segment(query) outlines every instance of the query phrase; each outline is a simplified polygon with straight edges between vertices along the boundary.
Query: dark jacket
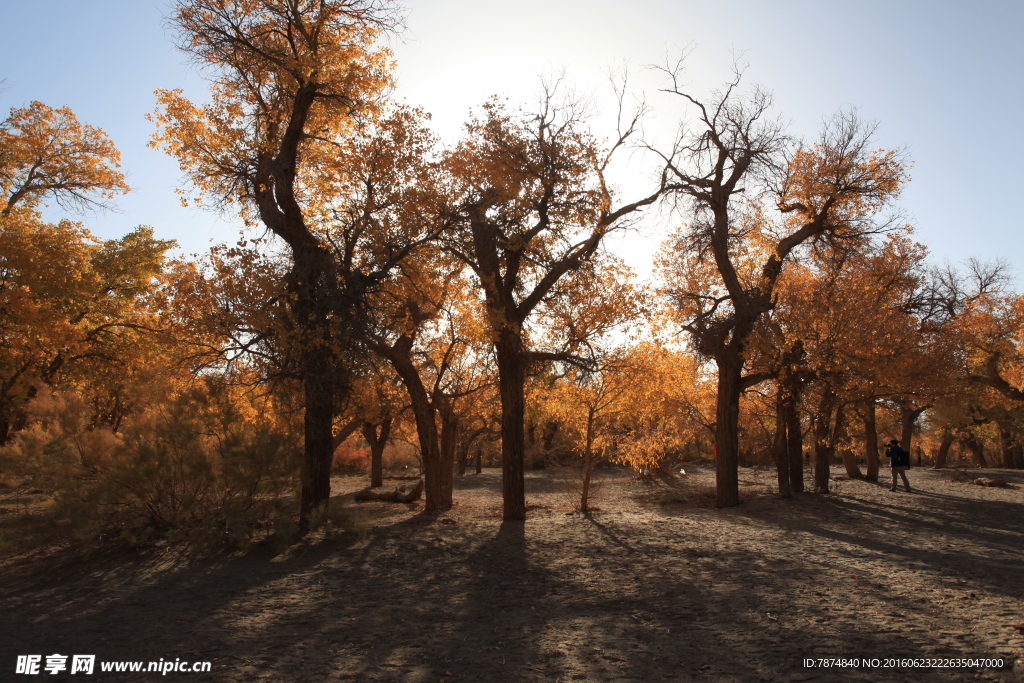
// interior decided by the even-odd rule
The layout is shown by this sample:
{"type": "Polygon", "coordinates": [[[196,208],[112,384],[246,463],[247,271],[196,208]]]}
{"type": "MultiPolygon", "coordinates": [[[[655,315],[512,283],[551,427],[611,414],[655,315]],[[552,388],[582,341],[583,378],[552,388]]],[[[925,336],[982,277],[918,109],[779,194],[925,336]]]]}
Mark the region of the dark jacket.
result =
{"type": "Polygon", "coordinates": [[[910,467],[910,453],[898,445],[891,445],[886,448],[886,454],[890,460],[890,467],[910,467]]]}

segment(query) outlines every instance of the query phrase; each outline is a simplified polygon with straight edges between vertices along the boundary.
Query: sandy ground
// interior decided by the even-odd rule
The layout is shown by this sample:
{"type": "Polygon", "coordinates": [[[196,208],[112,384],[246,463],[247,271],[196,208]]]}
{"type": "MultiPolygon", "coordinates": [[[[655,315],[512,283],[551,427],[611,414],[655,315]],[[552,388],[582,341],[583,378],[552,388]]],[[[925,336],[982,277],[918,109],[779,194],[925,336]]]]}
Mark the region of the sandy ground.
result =
{"type": "MultiPolygon", "coordinates": [[[[975,475],[1007,479],[1013,486],[1002,490],[949,481],[939,472],[911,469],[915,493],[891,492],[884,485],[841,480],[834,495],[805,495],[786,500],[770,495],[774,473],[741,469],[741,507],[713,509],[713,472],[707,467],[683,477],[638,480],[621,470],[607,470],[592,513],[573,513],[561,479],[551,471],[528,473],[529,520],[521,524],[500,522],[500,473],[494,470],[458,479],[455,510],[439,518],[424,516],[416,505],[363,503],[364,533],[314,539],[275,557],[268,548],[188,566],[169,552],[150,551],[50,566],[9,563],[0,579],[0,680],[347,681],[897,681],[1024,680],[1024,472],[972,470],[975,475]],[[17,654],[97,654],[97,660],[211,661],[211,673],[117,674],[24,676],[14,674],[17,654]],[[860,667],[807,667],[804,659],[859,658],[860,667]],[[927,666],[963,658],[1002,659],[997,667],[927,666]],[[658,504],[672,491],[687,497],[686,503],[658,504]]],[[[342,498],[364,485],[359,479],[341,479],[334,490],[342,498]]]]}

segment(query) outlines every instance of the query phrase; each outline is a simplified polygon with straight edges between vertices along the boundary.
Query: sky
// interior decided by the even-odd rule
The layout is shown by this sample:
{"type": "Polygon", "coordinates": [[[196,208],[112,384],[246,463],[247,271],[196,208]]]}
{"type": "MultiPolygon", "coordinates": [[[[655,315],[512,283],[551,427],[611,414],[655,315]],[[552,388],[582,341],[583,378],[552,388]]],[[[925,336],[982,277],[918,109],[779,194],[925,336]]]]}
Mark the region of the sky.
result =
{"type": "MultiPolygon", "coordinates": [[[[436,131],[448,142],[456,140],[470,109],[496,94],[527,106],[535,100],[541,76],[564,70],[578,93],[591,97],[599,110],[593,129],[600,138],[613,134],[609,74],[628,70],[633,93],[655,112],[644,128],[651,138],[670,135],[680,115],[676,99],[658,90],[666,84],[650,66],[675,61],[686,52],[686,87],[705,97],[726,80],[734,63],[745,65],[743,84],[760,85],[774,94],[775,107],[793,135],[812,140],[822,121],[842,109],[856,107],[862,119],[878,122],[877,146],[904,149],[914,165],[900,205],[935,260],[1004,259],[1019,271],[1024,267],[1024,223],[1012,202],[1024,185],[1024,134],[1021,127],[1024,92],[1024,3],[1017,1],[866,0],[859,2],[784,0],[633,0],[629,3],[592,0],[408,0],[405,32],[391,42],[398,65],[396,98],[431,111],[436,131]]],[[[69,105],[83,122],[104,129],[122,152],[122,169],[134,191],[120,200],[118,212],[80,217],[98,238],[117,238],[141,223],[154,226],[158,237],[177,239],[184,254],[204,252],[213,242],[236,241],[240,227],[236,219],[181,205],[174,191],[183,181],[175,160],[146,146],[154,127],[144,116],[155,109],[154,89],[181,87],[194,99],[203,99],[207,84],[176,49],[166,20],[172,4],[163,0],[0,0],[0,112],[38,100],[54,107],[69,105]]],[[[610,245],[643,273],[667,226],[665,218],[610,245]]],[[[630,156],[616,179],[625,200],[645,189],[641,162],[630,156]]]]}

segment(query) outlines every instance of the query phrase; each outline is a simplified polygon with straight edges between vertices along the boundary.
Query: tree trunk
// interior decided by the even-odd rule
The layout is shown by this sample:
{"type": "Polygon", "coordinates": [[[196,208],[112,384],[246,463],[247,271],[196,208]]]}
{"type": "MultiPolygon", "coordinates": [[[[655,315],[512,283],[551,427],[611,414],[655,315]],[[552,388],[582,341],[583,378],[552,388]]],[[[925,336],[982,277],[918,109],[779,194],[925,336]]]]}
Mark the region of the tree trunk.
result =
{"type": "Polygon", "coordinates": [[[802,493],[804,489],[803,474],[803,438],[799,412],[799,400],[803,384],[800,372],[800,367],[806,355],[801,340],[795,340],[783,355],[783,361],[778,380],[778,393],[782,403],[776,407],[777,431],[776,435],[777,465],[779,469],[779,486],[780,494],[793,493],[802,493]],[[788,480],[783,483],[783,470],[788,480]],[[785,457],[785,464],[779,463],[785,457]]]}
{"type": "Polygon", "coordinates": [[[545,423],[542,438],[542,442],[545,456],[549,456],[553,447],[554,440],[559,430],[559,423],[554,420],[550,420],[545,423]]]}
{"type": "Polygon", "coordinates": [[[864,425],[864,445],[866,456],[866,466],[867,472],[865,478],[869,481],[877,482],[879,478],[879,453],[876,420],[876,404],[873,397],[866,404],[863,411],[864,425]]]}
{"type": "Polygon", "coordinates": [[[356,431],[361,429],[363,424],[363,419],[356,418],[341,426],[334,434],[332,438],[332,448],[336,451],[340,445],[346,441],[348,437],[356,431]]]}
{"type": "Polygon", "coordinates": [[[404,384],[409,395],[414,416],[420,448],[425,487],[425,510],[429,512],[442,512],[452,508],[452,468],[451,463],[445,468],[439,444],[439,438],[434,409],[422,380],[411,359],[412,339],[403,335],[394,345],[378,344],[377,349],[389,360],[404,384]]]}
{"type": "Polygon", "coordinates": [[[830,473],[830,461],[832,453],[831,444],[831,421],[836,395],[827,387],[823,390],[823,394],[813,421],[815,442],[814,447],[814,473],[815,493],[827,493],[829,489],[830,473]]]}
{"type": "Polygon", "coordinates": [[[997,423],[999,433],[1001,450],[1002,467],[1006,469],[1014,469],[1014,451],[1013,453],[1014,441],[1012,431],[1012,424],[1010,420],[999,420],[997,423]]]}
{"type": "Polygon", "coordinates": [[[591,480],[591,476],[593,468],[593,462],[592,453],[588,451],[584,457],[580,505],[580,510],[584,512],[590,510],[589,501],[591,480]]]}
{"type": "Polygon", "coordinates": [[[375,425],[369,421],[363,422],[362,433],[371,449],[371,479],[370,488],[383,487],[383,469],[382,464],[383,452],[388,442],[393,419],[389,416],[382,419],[380,425],[375,425]]]}
{"type": "Polygon", "coordinates": [[[789,450],[789,443],[787,428],[790,421],[788,411],[790,405],[785,394],[784,383],[780,381],[777,389],[776,402],[776,415],[775,434],[773,446],[774,457],[777,470],[778,491],[781,496],[790,496],[794,493],[792,489],[791,460],[789,450]]]}
{"type": "Polygon", "coordinates": [[[847,476],[851,479],[862,480],[866,478],[860,469],[857,454],[849,448],[841,448],[837,450],[843,462],[847,476]]]}
{"type": "Polygon", "coordinates": [[[738,451],[739,403],[742,387],[741,385],[743,358],[731,344],[716,359],[718,366],[718,387],[715,430],[717,455],[716,462],[717,507],[731,507],[739,504],[738,485],[738,451]]]}
{"type": "Polygon", "coordinates": [[[304,458],[301,479],[299,534],[304,535],[308,532],[309,516],[315,509],[327,503],[330,496],[330,470],[333,458],[333,421],[335,400],[332,377],[323,371],[325,367],[330,367],[324,353],[308,352],[304,377],[305,410],[304,415],[304,458]]]}
{"type": "Polygon", "coordinates": [[[953,442],[953,434],[951,428],[947,426],[943,431],[939,449],[936,455],[934,466],[935,469],[943,469],[946,464],[948,453],[953,442]]]}
{"type": "Polygon", "coordinates": [[[775,408],[775,465],[777,472],[779,494],[783,496],[804,493],[804,436],[801,429],[797,398],[793,391],[799,391],[799,384],[795,386],[792,382],[785,382],[790,385],[790,389],[784,389],[785,385],[780,386],[775,408]]]}
{"type": "MultiPolygon", "coordinates": [[[[830,444],[831,451],[835,453],[838,444],[842,443],[847,435],[847,413],[845,404],[841,403],[836,410],[835,424],[830,444]]],[[[843,462],[847,475],[850,479],[863,480],[864,476],[860,469],[858,459],[854,452],[848,448],[844,447],[839,449],[839,454],[843,462]]]]}
{"type": "Polygon", "coordinates": [[[333,422],[337,389],[347,386],[337,381],[344,368],[333,348],[344,347],[348,332],[335,322],[333,296],[338,286],[335,265],[329,253],[299,220],[289,227],[297,231],[288,241],[293,253],[293,267],[287,277],[287,287],[294,297],[290,312],[292,320],[301,335],[301,356],[304,397],[304,453],[301,480],[299,532],[303,536],[309,531],[309,515],[317,508],[327,504],[330,494],[330,470],[333,458],[333,422]]]}
{"type": "Polygon", "coordinates": [[[442,494],[448,500],[446,510],[452,507],[452,494],[454,486],[454,467],[459,431],[459,424],[450,399],[442,398],[434,401],[441,421],[440,436],[440,483],[442,494]]]}
{"type": "MultiPolygon", "coordinates": [[[[424,510],[430,512],[442,512],[452,508],[451,485],[445,486],[445,470],[440,450],[434,410],[424,394],[413,401],[413,410],[420,444],[426,496],[424,510]]],[[[451,473],[448,467],[449,479],[451,473]]]]}
{"type": "Polygon", "coordinates": [[[458,463],[459,470],[458,473],[460,476],[464,475],[469,461],[469,453],[474,442],[487,430],[484,426],[474,431],[468,433],[464,431],[460,432],[458,463]]]}
{"type": "Polygon", "coordinates": [[[919,416],[926,410],[928,406],[913,408],[909,406],[901,406],[901,447],[909,453],[911,453],[912,440],[914,427],[919,416]]]}
{"type": "Polygon", "coordinates": [[[507,327],[499,331],[499,338],[495,346],[499,375],[499,391],[502,408],[501,429],[503,515],[504,521],[525,520],[526,516],[524,468],[525,456],[525,382],[527,361],[522,339],[516,331],[507,327]]]}
{"type": "Polygon", "coordinates": [[[961,440],[973,455],[976,463],[980,467],[987,468],[988,464],[984,452],[984,447],[973,434],[968,433],[966,436],[962,436],[961,440]]]}
{"type": "Polygon", "coordinates": [[[791,393],[789,400],[790,405],[787,409],[787,430],[788,448],[790,460],[790,486],[793,493],[800,493],[804,492],[803,434],[799,411],[798,397],[799,385],[796,385],[791,393]]]}
{"type": "Polygon", "coordinates": [[[581,511],[586,512],[589,508],[589,498],[592,468],[594,464],[593,459],[593,452],[592,448],[593,444],[594,409],[591,405],[588,412],[588,418],[585,439],[580,508],[581,511]]]}

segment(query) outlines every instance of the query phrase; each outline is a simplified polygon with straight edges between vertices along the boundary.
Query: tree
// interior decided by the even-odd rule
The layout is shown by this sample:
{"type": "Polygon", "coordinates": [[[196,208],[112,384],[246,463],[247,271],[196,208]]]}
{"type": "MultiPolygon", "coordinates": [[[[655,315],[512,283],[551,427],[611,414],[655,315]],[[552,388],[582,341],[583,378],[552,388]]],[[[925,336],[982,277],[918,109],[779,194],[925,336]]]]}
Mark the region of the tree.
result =
{"type": "MultiPolygon", "coordinates": [[[[0,124],[0,444],[8,440],[12,432],[26,426],[25,406],[42,388],[108,374],[111,365],[123,371],[141,352],[141,335],[156,327],[152,297],[162,275],[165,254],[175,243],[155,239],[151,228],[140,227],[119,240],[97,241],[81,224],[66,219],[52,225],[41,220],[39,206],[51,199],[67,210],[106,209],[114,197],[129,190],[117,166],[121,155],[102,131],[80,122],[69,108],[54,109],[34,101],[28,107],[12,109],[8,118],[0,124]]],[[[109,421],[116,429],[124,410],[109,405],[105,411],[97,407],[96,419],[109,421]]],[[[94,390],[97,403],[106,403],[94,390]]],[[[108,382],[111,392],[118,382],[108,382]]]]}
{"type": "Polygon", "coordinates": [[[363,376],[358,383],[359,387],[354,393],[360,404],[358,411],[358,428],[371,451],[370,470],[370,488],[383,487],[383,452],[391,439],[392,429],[405,410],[405,398],[396,378],[386,367],[375,367],[373,372],[363,376]]]}
{"type": "Polygon", "coordinates": [[[12,108],[7,119],[0,124],[0,217],[7,218],[16,207],[34,212],[45,198],[52,198],[65,210],[80,210],[90,208],[109,208],[108,201],[129,190],[119,170],[120,153],[102,130],[80,123],[69,107],[54,109],[34,100],[27,108],[12,108]]]}
{"type": "Polygon", "coordinates": [[[97,241],[78,224],[65,220],[53,226],[23,215],[5,217],[0,237],[0,444],[7,441],[12,432],[25,426],[24,406],[44,386],[54,387],[63,379],[82,380],[87,370],[95,374],[108,365],[123,368],[131,364],[134,356],[147,355],[138,347],[159,328],[153,295],[161,282],[165,252],[175,245],[173,241],[155,240],[152,229],[142,226],[120,240],[97,241]]]}
{"type": "Polygon", "coordinates": [[[479,389],[485,370],[472,327],[477,326],[475,313],[465,300],[469,285],[463,274],[464,266],[446,253],[431,248],[422,250],[401,264],[399,277],[379,293],[374,302],[377,323],[371,337],[374,350],[389,361],[406,387],[418,435],[425,481],[425,510],[444,511],[452,508],[453,466],[460,425],[456,405],[461,398],[479,389]]]}
{"type": "MultiPolygon", "coordinates": [[[[943,329],[924,325],[913,301],[924,274],[925,249],[902,234],[891,234],[882,240],[813,249],[800,263],[792,263],[777,285],[777,303],[771,314],[771,323],[778,328],[783,347],[800,343],[800,371],[805,375],[808,391],[819,400],[812,414],[815,433],[815,488],[827,490],[831,453],[846,440],[852,410],[861,405],[866,425],[867,450],[868,479],[877,479],[877,441],[874,412],[877,402],[930,401],[956,381],[956,362],[943,329]]],[[[852,449],[844,447],[839,450],[850,478],[863,478],[852,449]]],[[[785,363],[778,379],[781,385],[794,370],[785,363]]]]}
{"type": "Polygon", "coordinates": [[[629,398],[641,380],[642,371],[636,366],[633,350],[622,347],[621,338],[627,337],[645,311],[643,292],[631,283],[633,273],[615,258],[601,254],[562,279],[559,295],[548,299],[541,309],[548,345],[557,348],[579,348],[589,363],[582,366],[567,363],[560,375],[540,383],[535,392],[547,418],[546,438],[548,450],[556,428],[575,437],[577,453],[582,457],[580,510],[588,511],[592,470],[613,452],[619,418],[632,407],[629,398]]]}
{"type": "Polygon", "coordinates": [[[788,141],[779,122],[768,118],[772,98],[757,88],[747,98],[739,93],[739,76],[707,104],[680,88],[677,69],[667,70],[672,82],[667,91],[681,98],[697,112],[697,130],[682,128],[673,149],[663,155],[670,178],[669,193],[691,212],[686,227],[670,240],[665,260],[669,294],[685,318],[683,327],[689,332],[698,354],[715,361],[718,372],[716,419],[717,477],[717,504],[722,507],[738,505],[739,398],[744,388],[764,379],[743,374],[749,338],[759,321],[774,305],[774,290],[784,265],[795,250],[811,240],[850,239],[886,228],[873,223],[875,214],[897,195],[906,173],[899,153],[870,150],[871,129],[851,114],[838,116],[825,127],[816,145],[799,145],[786,157],[788,141]],[[713,280],[713,286],[687,287],[694,269],[713,280]],[[779,212],[777,221],[768,218],[771,204],[779,212]]]}
{"type": "Polygon", "coordinates": [[[380,214],[395,210],[398,196],[410,189],[408,175],[388,179],[388,167],[413,157],[419,160],[426,137],[414,125],[415,114],[402,113],[381,124],[382,98],[392,83],[389,51],[373,47],[377,38],[397,25],[391,3],[362,0],[182,0],[172,18],[181,36],[179,47],[211,76],[212,103],[197,108],[178,91],[159,91],[156,143],[175,156],[198,192],[223,206],[237,203],[248,220],[258,220],[288,247],[292,261],[286,280],[291,345],[296,349],[304,396],[305,447],[299,525],[304,531],[310,511],[328,501],[333,417],[338,392],[347,392],[344,360],[359,334],[354,328],[367,291],[381,281],[417,240],[406,232],[421,227],[406,221],[393,233],[381,225],[380,214]],[[390,196],[381,204],[372,186],[359,185],[368,173],[388,185],[390,196]]]}
{"type": "Polygon", "coordinates": [[[530,363],[566,358],[568,354],[531,348],[530,318],[563,277],[593,257],[607,233],[623,227],[627,218],[659,199],[661,188],[636,201],[613,208],[613,195],[604,178],[614,150],[623,146],[635,131],[636,117],[629,122],[609,150],[602,150],[588,133],[578,104],[558,105],[554,91],[547,91],[537,113],[513,112],[493,99],[483,107],[482,114],[467,124],[467,135],[445,162],[453,187],[449,210],[454,226],[445,246],[472,270],[481,291],[489,335],[496,354],[502,414],[503,519],[525,520],[525,383],[530,363]]]}

